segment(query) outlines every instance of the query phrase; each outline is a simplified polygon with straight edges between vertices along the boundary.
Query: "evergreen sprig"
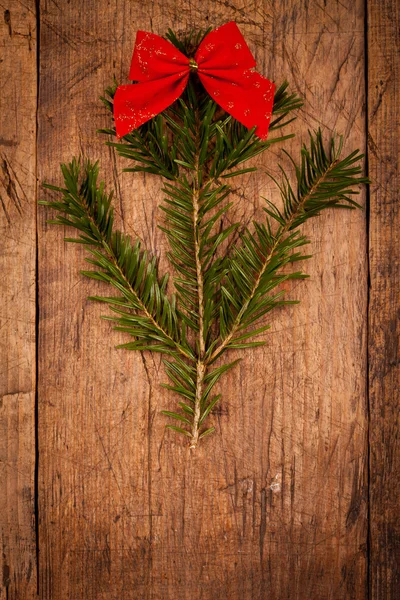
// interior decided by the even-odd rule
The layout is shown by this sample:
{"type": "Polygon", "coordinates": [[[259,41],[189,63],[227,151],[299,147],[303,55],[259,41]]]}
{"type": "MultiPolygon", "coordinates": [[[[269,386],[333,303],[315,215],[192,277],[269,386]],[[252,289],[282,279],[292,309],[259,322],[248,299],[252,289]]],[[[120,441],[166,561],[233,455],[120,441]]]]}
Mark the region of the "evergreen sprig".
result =
{"type": "MultiPolygon", "coordinates": [[[[62,214],[51,222],[79,230],[78,238],[65,238],[86,246],[90,254],[87,260],[95,268],[82,274],[112,285],[119,293],[115,296],[96,296],[91,299],[108,304],[114,314],[104,317],[115,322],[115,329],[128,333],[133,340],[119,346],[131,350],[161,351],[170,383],[163,385],[180,397],[177,411],[161,411],[177,423],[168,427],[188,437],[192,449],[204,437],[215,430],[206,421],[222,395],[212,393],[216,383],[237,361],[214,364],[225,352],[233,348],[250,348],[266,342],[253,339],[269,329],[263,317],[276,307],[295,302],[285,299],[280,286],[285,280],[306,278],[302,271],[293,271],[289,266],[310,257],[302,252],[309,240],[298,229],[308,219],[331,207],[355,208],[359,205],[353,199],[359,185],[368,181],[361,174],[361,155],[357,150],[342,159],[343,138],[334,136],[325,151],[321,130],[309,133],[309,145],[303,145],[299,164],[290,157],[294,172],[294,179],[281,167],[281,181],[274,180],[282,197],[282,210],[266,199],[265,218],[240,232],[239,223],[227,224],[231,178],[257,169],[247,163],[274,144],[290,138],[293,134],[272,136],[265,142],[220,109],[206,93],[198,80],[193,76],[181,98],[171,107],[119,141],[106,142],[130,163],[125,171],[157,174],[164,178],[162,208],[165,218],[162,227],[170,246],[168,257],[174,273],[172,294],[167,274],[160,276],[155,258],[124,234],[113,228],[112,197],[98,181],[98,164],[76,159],[62,167],[66,187],[44,186],[62,196],[58,201],[42,202],[62,214]]],[[[282,129],[294,120],[293,111],[301,106],[300,98],[288,93],[286,82],[276,90],[271,132],[282,129]]],[[[190,57],[204,34],[193,32],[180,41],[170,30],[166,37],[190,57]]],[[[111,111],[116,84],[107,89],[103,101],[111,111]]],[[[105,129],[103,133],[115,136],[115,129],[105,129]]]]}
{"type": "Polygon", "coordinates": [[[108,317],[118,322],[116,329],[126,331],[135,337],[135,341],[121,346],[131,349],[156,351],[171,354],[180,354],[188,359],[193,357],[190,347],[181,336],[175,296],[169,299],[166,293],[168,274],[159,280],[155,257],[150,257],[147,251],[142,252],[139,240],[133,246],[130,238],[119,231],[114,231],[113,226],[112,194],[107,194],[104,190],[104,182],[98,183],[98,164],[85,161],[83,165],[75,157],[69,165],[61,165],[66,188],[45,184],[45,188],[58,192],[63,197],[58,201],[42,202],[66,216],[60,216],[47,222],[59,225],[73,227],[79,231],[79,238],[65,238],[65,241],[82,244],[88,247],[91,257],[85,259],[96,269],[80,271],[87,277],[110,284],[117,289],[120,295],[111,297],[90,297],[95,300],[109,304],[111,308],[118,316],[108,317]]]}

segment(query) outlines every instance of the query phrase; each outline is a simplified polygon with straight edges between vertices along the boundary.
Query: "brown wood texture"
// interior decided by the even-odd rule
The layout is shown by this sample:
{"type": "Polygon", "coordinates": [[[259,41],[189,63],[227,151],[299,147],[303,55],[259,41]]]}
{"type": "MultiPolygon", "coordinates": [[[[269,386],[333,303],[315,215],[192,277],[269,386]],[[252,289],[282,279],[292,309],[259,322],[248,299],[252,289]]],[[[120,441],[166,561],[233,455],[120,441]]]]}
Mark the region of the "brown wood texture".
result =
{"type": "Polygon", "coordinates": [[[0,600],[22,600],[34,598],[36,593],[35,490],[34,480],[35,466],[35,327],[36,217],[36,116],[37,94],[36,33],[35,3],[27,1],[25,6],[13,0],[3,7],[1,23],[0,78],[2,86],[0,105],[0,267],[1,274],[0,289],[1,304],[0,315],[0,568],[0,600]]]}
{"type": "MultiPolygon", "coordinates": [[[[79,275],[84,255],[81,248],[65,245],[61,231],[43,224],[47,214],[42,211],[39,242],[41,327],[40,338],[39,434],[40,438],[40,585],[45,598],[231,598],[275,598],[366,599],[366,309],[367,289],[365,212],[327,214],[306,228],[313,241],[310,280],[290,292],[302,301],[301,306],[275,314],[267,348],[246,354],[241,365],[223,381],[224,400],[214,419],[218,432],[193,453],[172,432],[165,432],[161,408],[172,408],[176,400],[158,386],[165,378],[159,357],[116,351],[112,346],[122,340],[98,319],[103,310],[85,300],[98,289],[79,275]]],[[[162,33],[169,27],[179,30],[198,24],[216,25],[235,19],[256,55],[259,70],[279,81],[287,78],[307,103],[296,126],[303,138],[308,127],[336,128],[345,134],[347,150],[365,146],[364,11],[360,0],[345,7],[335,2],[301,8],[298,2],[240,4],[165,2],[100,2],[93,11],[85,1],[66,4],[43,3],[41,14],[41,71],[39,125],[39,177],[59,181],[58,163],[81,151],[101,159],[103,177],[117,188],[119,220],[126,232],[137,233],[158,256],[165,252],[164,238],[156,225],[161,222],[159,178],[120,173],[122,166],[95,131],[109,121],[97,97],[114,76],[125,81],[137,28],[162,33]]],[[[235,218],[248,218],[262,207],[261,195],[274,195],[273,187],[262,171],[237,183],[235,218]]],[[[273,168],[278,156],[270,152],[260,166],[273,168]]],[[[286,146],[298,152],[300,140],[286,146]]]]}
{"type": "Polygon", "coordinates": [[[399,90],[400,6],[395,0],[383,3],[376,1],[370,3],[368,14],[368,50],[369,54],[368,77],[369,84],[368,115],[368,156],[370,175],[372,182],[370,190],[370,221],[369,244],[370,267],[369,343],[370,448],[371,584],[371,599],[394,599],[400,596],[400,521],[399,517],[400,495],[400,356],[399,347],[400,325],[400,267],[399,244],[400,221],[399,200],[399,146],[400,124],[399,112],[400,94],[399,90]]]}
{"type": "MultiPolygon", "coordinates": [[[[37,598],[45,600],[215,600],[299,600],[396,599],[400,591],[399,571],[398,324],[399,243],[398,212],[398,8],[395,1],[368,0],[368,16],[362,0],[311,2],[257,0],[253,2],[173,0],[10,1],[3,7],[1,69],[2,73],[0,251],[2,269],[0,435],[1,600],[37,598]],[[216,26],[235,19],[255,55],[259,71],[279,83],[286,79],[306,103],[291,128],[298,136],[284,146],[296,156],[309,128],[344,133],[346,151],[366,147],[368,122],[368,157],[372,180],[370,211],[329,211],[303,228],[312,240],[307,280],[288,289],[289,296],[302,302],[274,313],[266,347],[238,354],[244,360],[220,382],[223,400],[212,420],[218,431],[193,452],[166,427],[161,408],[174,409],[176,398],[158,385],[166,380],[160,357],[114,349],[125,337],[99,318],[106,310],[86,299],[105,289],[78,273],[86,264],[82,247],[64,243],[62,230],[46,223],[52,212],[40,206],[36,229],[36,180],[61,183],[59,164],[80,153],[101,161],[101,175],[114,190],[118,225],[159,256],[161,270],[167,269],[165,235],[157,228],[162,222],[160,178],[120,172],[125,165],[95,131],[110,121],[98,98],[114,77],[126,82],[136,31],[141,28],[161,35],[170,27],[179,32],[191,27],[216,26]],[[36,381],[35,330],[38,350],[38,385],[36,381]],[[41,31],[36,55],[36,29],[41,31]],[[35,501],[39,519],[35,532],[35,501]],[[38,245],[36,287],[36,230],[38,245]]],[[[286,160],[274,147],[257,162],[261,169],[234,182],[232,220],[246,221],[262,213],[262,196],[278,199],[265,170],[277,172],[277,162],[286,160]]]]}

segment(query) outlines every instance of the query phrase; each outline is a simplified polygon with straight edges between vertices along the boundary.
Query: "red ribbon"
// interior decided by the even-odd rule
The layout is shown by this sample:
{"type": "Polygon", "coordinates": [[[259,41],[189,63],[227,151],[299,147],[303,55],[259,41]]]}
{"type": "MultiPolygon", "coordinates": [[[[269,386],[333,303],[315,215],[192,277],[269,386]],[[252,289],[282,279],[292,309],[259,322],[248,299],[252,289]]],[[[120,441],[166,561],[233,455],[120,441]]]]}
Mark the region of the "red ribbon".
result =
{"type": "Polygon", "coordinates": [[[230,22],[209,33],[202,41],[195,54],[194,59],[190,59],[181,53],[172,43],[153,33],[138,31],[129,74],[130,79],[139,83],[119,86],[114,97],[114,114],[117,136],[122,137],[157,115],[177,100],[186,87],[191,71],[196,71],[207,92],[223,109],[248,128],[256,127],[255,134],[262,139],[266,139],[272,113],[275,85],[252,69],[257,64],[235,22],[230,22]]]}

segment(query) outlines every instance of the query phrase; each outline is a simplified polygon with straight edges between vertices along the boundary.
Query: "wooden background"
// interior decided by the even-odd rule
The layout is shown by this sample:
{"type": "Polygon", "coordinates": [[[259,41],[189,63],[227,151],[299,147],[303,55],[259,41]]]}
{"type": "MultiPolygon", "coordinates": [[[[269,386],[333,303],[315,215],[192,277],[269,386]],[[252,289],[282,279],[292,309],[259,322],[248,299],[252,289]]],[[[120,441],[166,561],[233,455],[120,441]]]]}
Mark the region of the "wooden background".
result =
{"type": "MultiPolygon", "coordinates": [[[[1,300],[0,458],[1,600],[41,599],[46,600],[200,600],[228,599],[393,600],[400,597],[399,304],[399,91],[399,6],[396,0],[280,0],[152,0],[1,0],[1,28],[0,235],[1,300]],[[300,135],[285,148],[296,153],[308,127],[343,132],[348,152],[358,147],[367,152],[366,166],[373,183],[363,194],[364,211],[327,213],[307,225],[314,257],[307,265],[311,278],[288,292],[302,304],[274,314],[268,346],[247,353],[240,366],[223,380],[224,401],[213,419],[218,431],[193,453],[165,425],[158,409],[174,407],[174,399],[158,385],[165,379],[159,357],[113,349],[120,339],[99,317],[103,309],[85,300],[97,287],[78,274],[84,264],[82,248],[64,244],[61,230],[45,224],[50,212],[36,204],[42,180],[60,183],[59,163],[81,152],[101,160],[103,178],[117,190],[116,208],[122,229],[140,237],[159,257],[164,255],[158,178],[121,173],[122,164],[95,131],[109,122],[98,97],[114,77],[125,82],[137,28],[163,34],[169,26],[179,31],[192,26],[216,26],[235,19],[256,56],[259,71],[279,83],[286,78],[306,102],[294,127],[300,135]]],[[[234,196],[236,218],[244,220],[261,209],[260,196],[276,196],[263,170],[238,182],[234,196]]],[[[279,155],[270,150],[259,162],[274,171],[279,155]]]]}

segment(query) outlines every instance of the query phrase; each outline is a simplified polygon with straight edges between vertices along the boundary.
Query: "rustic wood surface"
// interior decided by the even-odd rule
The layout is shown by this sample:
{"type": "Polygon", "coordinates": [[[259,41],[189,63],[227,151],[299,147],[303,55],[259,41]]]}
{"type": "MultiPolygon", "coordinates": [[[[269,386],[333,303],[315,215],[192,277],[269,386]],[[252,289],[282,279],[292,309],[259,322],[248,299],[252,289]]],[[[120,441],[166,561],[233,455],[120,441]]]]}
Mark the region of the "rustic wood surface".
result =
{"type": "Polygon", "coordinates": [[[369,346],[370,448],[371,583],[371,600],[400,597],[400,521],[399,517],[400,493],[400,353],[399,345],[400,327],[400,270],[399,249],[400,215],[399,179],[400,123],[399,113],[400,95],[399,89],[400,5],[396,0],[383,3],[375,2],[370,3],[368,14],[368,49],[370,58],[368,68],[369,95],[368,106],[368,155],[370,175],[372,180],[370,191],[370,220],[369,243],[370,271],[369,346]]]}
{"type": "Polygon", "coordinates": [[[36,258],[36,119],[37,97],[36,20],[34,2],[25,7],[15,0],[3,7],[1,24],[0,79],[2,88],[0,103],[0,294],[1,301],[0,318],[0,555],[0,600],[22,600],[33,598],[36,593],[35,493],[35,375],[36,371],[35,334],[36,291],[35,286],[36,258]]]}
{"type": "MultiPolygon", "coordinates": [[[[396,382],[399,371],[395,315],[398,305],[393,283],[398,285],[398,217],[397,176],[398,128],[395,1],[382,12],[378,0],[369,0],[368,20],[362,0],[310,2],[256,0],[252,3],[203,1],[73,0],[69,2],[14,0],[3,7],[1,69],[13,84],[5,87],[1,149],[4,156],[1,227],[2,292],[2,392],[0,410],[0,466],[6,477],[0,496],[3,574],[0,600],[38,597],[44,600],[236,599],[395,600],[399,584],[398,468],[396,382]],[[216,25],[235,19],[255,55],[259,71],[280,83],[286,78],[306,102],[294,127],[299,136],[284,147],[296,155],[309,127],[344,133],[347,151],[366,147],[366,122],[370,133],[368,157],[373,181],[370,211],[328,212],[305,227],[312,240],[313,259],[306,265],[311,278],[287,291],[302,304],[275,313],[267,347],[244,353],[242,363],[220,382],[225,397],[213,420],[218,432],[192,452],[166,426],[160,408],[173,408],[176,400],[158,385],[165,380],[160,357],[114,349],[124,338],[99,318],[105,309],[86,300],[103,288],[78,274],[85,265],[83,248],[63,242],[63,231],[45,223],[51,212],[40,206],[36,228],[35,174],[36,164],[35,141],[37,119],[37,180],[60,183],[59,163],[81,153],[101,160],[102,177],[116,192],[117,221],[123,230],[141,238],[166,267],[164,234],[157,227],[162,221],[160,179],[121,172],[123,165],[95,131],[110,121],[98,97],[114,77],[125,82],[137,29],[163,34],[169,26],[179,32],[191,26],[216,25]],[[37,293],[38,381],[35,412],[35,298],[37,293]],[[36,231],[38,236],[37,283],[35,291],[36,231]],[[37,74],[35,35],[40,30],[37,74]],[[38,457],[35,453],[34,422],[37,426],[38,457]],[[368,22],[368,65],[364,52],[368,22]],[[40,83],[37,103],[36,75],[40,83]]],[[[260,171],[235,183],[233,218],[243,220],[261,212],[262,196],[277,198],[265,169],[274,170],[281,155],[272,150],[259,161],[260,171]]]]}

